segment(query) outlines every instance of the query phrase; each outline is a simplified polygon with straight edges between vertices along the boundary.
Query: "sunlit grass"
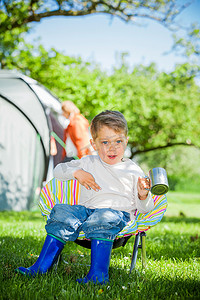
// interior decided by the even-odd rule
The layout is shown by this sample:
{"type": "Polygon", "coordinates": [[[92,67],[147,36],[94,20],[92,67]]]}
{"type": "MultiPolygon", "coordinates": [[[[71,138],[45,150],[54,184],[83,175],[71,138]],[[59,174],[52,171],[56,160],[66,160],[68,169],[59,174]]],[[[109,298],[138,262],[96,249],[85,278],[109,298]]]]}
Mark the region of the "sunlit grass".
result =
{"type": "Polygon", "coordinates": [[[166,216],[178,216],[195,217],[199,218],[200,216],[200,194],[194,193],[186,193],[170,192],[167,194],[168,202],[168,210],[167,208],[166,216]]]}
{"type": "Polygon", "coordinates": [[[34,263],[41,251],[46,234],[44,227],[45,223],[38,212],[0,212],[0,299],[98,299],[200,299],[200,293],[200,213],[200,203],[198,194],[192,198],[189,193],[187,202],[187,194],[183,194],[183,199],[181,203],[181,194],[171,193],[168,198],[170,205],[177,205],[177,211],[168,210],[162,222],[147,232],[146,244],[147,250],[147,269],[142,269],[139,251],[136,269],[129,275],[130,262],[133,248],[134,236],[129,240],[126,246],[113,250],[110,265],[110,283],[104,287],[92,284],[80,285],[75,281],[86,274],[89,269],[90,259],[90,250],[80,247],[73,243],[68,243],[63,250],[62,259],[57,271],[53,270],[45,275],[30,279],[14,273],[15,268],[22,266],[28,267],[34,263]],[[187,206],[195,205],[195,211],[190,212],[187,206]],[[185,204],[186,210],[182,209],[185,204]]]}

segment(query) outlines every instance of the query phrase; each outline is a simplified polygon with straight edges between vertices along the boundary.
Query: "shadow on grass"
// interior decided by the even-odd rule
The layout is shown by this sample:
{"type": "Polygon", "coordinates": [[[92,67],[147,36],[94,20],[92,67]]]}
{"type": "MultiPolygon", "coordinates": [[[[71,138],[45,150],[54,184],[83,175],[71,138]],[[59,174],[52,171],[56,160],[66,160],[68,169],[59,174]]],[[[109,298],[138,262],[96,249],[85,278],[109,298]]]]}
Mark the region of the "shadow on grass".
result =
{"type": "MultiPolygon", "coordinates": [[[[0,239],[1,246],[0,251],[0,274],[1,282],[5,285],[15,282],[15,286],[10,285],[10,288],[16,289],[17,284],[24,289],[34,287],[35,291],[39,291],[44,288],[49,289],[49,284],[51,284],[52,291],[52,295],[47,294],[49,297],[53,295],[54,299],[57,299],[56,294],[56,285],[59,285],[61,291],[64,288],[66,292],[70,283],[70,289],[77,291],[83,287],[77,286],[76,279],[86,275],[89,270],[88,262],[90,262],[90,250],[86,250],[82,256],[82,247],[78,246],[74,243],[67,243],[63,251],[67,259],[71,257],[71,261],[67,260],[70,264],[65,264],[62,260],[57,271],[51,271],[47,274],[28,279],[15,273],[15,269],[20,266],[29,267],[35,263],[43,245],[43,236],[39,239],[27,236],[23,239],[5,236],[0,239]]],[[[198,295],[198,291],[197,287],[199,283],[195,280],[188,277],[181,277],[180,272],[176,275],[170,278],[171,271],[172,273],[174,260],[171,264],[168,273],[164,274],[155,272],[154,268],[150,268],[144,271],[134,269],[130,276],[127,267],[123,266],[125,256],[129,256],[129,248],[133,248],[134,236],[124,248],[120,247],[112,252],[111,260],[113,260],[110,269],[110,285],[112,289],[105,289],[106,292],[105,299],[115,299],[111,292],[114,288],[115,295],[121,288],[120,297],[116,299],[125,299],[127,295],[136,295],[140,293],[146,297],[131,297],[127,299],[148,299],[150,293],[152,298],[158,299],[162,299],[162,294],[169,295],[176,293],[179,295],[185,295],[186,291],[192,295],[198,295]],[[107,293],[110,293],[109,298],[106,297],[107,293]]],[[[161,241],[159,236],[157,242],[155,239],[148,241],[147,254],[147,265],[150,257],[157,261],[167,258],[178,255],[178,260],[182,259],[180,253],[172,252],[168,243],[161,241]],[[154,244],[154,248],[150,247],[154,244]]],[[[90,289],[96,290],[97,296],[100,288],[92,284],[91,287],[84,286],[84,293],[88,291],[88,297],[90,297],[90,289]]],[[[190,255],[192,250],[185,246],[182,250],[185,254],[188,250],[190,255]]],[[[178,237],[174,234],[173,243],[178,237]]],[[[48,299],[45,297],[41,295],[40,299],[48,299]]],[[[171,296],[170,299],[176,299],[171,296]]],[[[139,252],[138,258],[141,256],[139,252]]],[[[64,297],[59,298],[64,300],[64,297]]]]}
{"type": "MultiPolygon", "coordinates": [[[[147,260],[152,259],[156,261],[162,260],[183,261],[187,261],[195,259],[200,257],[200,237],[196,233],[193,237],[192,233],[178,233],[168,232],[151,234],[150,236],[147,231],[146,244],[146,250],[147,260]]],[[[133,249],[135,237],[131,237],[124,248],[122,247],[117,249],[113,251],[118,256],[122,256],[122,252],[124,256],[129,256],[133,253],[133,249]]],[[[141,249],[138,249],[138,258],[141,258],[141,249]]]]}
{"type": "Polygon", "coordinates": [[[172,217],[165,216],[163,217],[162,222],[166,222],[167,224],[167,222],[180,223],[199,223],[200,225],[200,218],[190,217],[182,216],[182,215],[177,217],[175,216],[170,216],[172,217]]]}
{"type": "MultiPolygon", "coordinates": [[[[12,262],[17,266],[21,263],[25,264],[25,268],[26,267],[34,263],[39,255],[41,251],[44,244],[45,238],[47,236],[42,236],[38,239],[34,237],[28,236],[22,237],[24,238],[5,236],[1,236],[0,239],[0,261],[8,262],[12,262]]],[[[72,242],[68,242],[65,247],[62,253],[66,255],[71,255],[71,254],[76,252],[81,254],[86,253],[91,253],[88,249],[81,247],[76,244],[72,242]],[[85,249],[82,251],[80,250],[85,249]]]]}
{"type": "MultiPolygon", "coordinates": [[[[3,280],[8,280],[17,276],[18,274],[14,271],[20,266],[26,268],[32,266],[37,260],[39,256],[43,246],[45,238],[41,237],[40,239],[34,238],[27,236],[23,238],[16,238],[8,236],[0,237],[0,272],[3,280]]],[[[82,250],[81,247],[72,242],[67,243],[67,244],[62,252],[62,258],[59,264],[59,272],[71,273],[72,267],[77,262],[79,276],[84,275],[85,269],[87,270],[90,262],[90,251],[87,249],[82,250]],[[64,263],[63,259],[70,263],[68,264],[64,263]],[[83,269],[82,273],[79,269],[83,269]]]]}
{"type": "MultiPolygon", "coordinates": [[[[167,230],[163,225],[161,232],[150,230],[151,234],[147,231],[146,247],[147,249],[147,257],[154,260],[159,260],[168,259],[182,261],[195,258],[200,256],[200,240],[199,236],[192,232],[182,232],[182,227],[181,223],[187,223],[189,227],[193,224],[200,224],[200,218],[194,218],[182,216],[178,217],[172,217],[164,216],[161,223],[165,224],[174,223],[180,226],[180,232],[174,232],[172,231],[175,225],[168,226],[167,230]]],[[[11,264],[15,268],[21,266],[27,267],[33,264],[36,260],[42,248],[45,238],[45,234],[40,235],[39,237],[31,236],[32,232],[26,234],[23,238],[19,238],[19,230],[16,238],[7,234],[1,237],[0,238],[0,261],[3,261],[7,265],[11,264]]],[[[26,221],[43,221],[43,219],[39,212],[7,212],[0,212],[0,218],[6,225],[6,222],[18,221],[25,222],[21,225],[24,226],[26,221]]],[[[80,252],[89,254],[88,250],[71,242],[64,247],[63,252],[68,255],[80,252]]],[[[112,251],[117,255],[130,256],[133,250],[134,238],[133,236],[124,248],[122,247],[112,251]]],[[[141,252],[139,249],[138,257],[141,257],[141,252]]]]}
{"type": "MultiPolygon", "coordinates": [[[[21,212],[7,211],[1,211],[0,214],[0,220],[5,221],[13,221],[11,220],[20,221],[43,221],[44,219],[40,212],[35,212],[25,211],[21,212]]],[[[200,218],[192,217],[188,217],[184,215],[184,214],[180,212],[180,216],[164,216],[162,220],[162,222],[166,222],[183,223],[181,222],[188,223],[200,223],[200,218]]]]}
{"type": "MultiPolygon", "coordinates": [[[[146,245],[146,249],[147,257],[156,260],[166,259],[179,260],[183,260],[194,259],[200,256],[200,237],[191,233],[180,233],[168,231],[162,232],[151,232],[150,235],[147,230],[146,245]]],[[[23,263],[26,267],[34,263],[41,251],[45,240],[45,235],[37,238],[27,235],[23,238],[7,236],[0,237],[0,259],[8,262],[12,261],[16,266],[23,263]]],[[[135,237],[133,236],[124,247],[120,247],[112,251],[113,254],[126,257],[132,255],[135,237]]],[[[88,254],[91,251],[72,242],[68,242],[64,248],[63,252],[67,255],[74,253],[88,254]]],[[[141,248],[138,251],[138,257],[141,257],[141,248]]]]}

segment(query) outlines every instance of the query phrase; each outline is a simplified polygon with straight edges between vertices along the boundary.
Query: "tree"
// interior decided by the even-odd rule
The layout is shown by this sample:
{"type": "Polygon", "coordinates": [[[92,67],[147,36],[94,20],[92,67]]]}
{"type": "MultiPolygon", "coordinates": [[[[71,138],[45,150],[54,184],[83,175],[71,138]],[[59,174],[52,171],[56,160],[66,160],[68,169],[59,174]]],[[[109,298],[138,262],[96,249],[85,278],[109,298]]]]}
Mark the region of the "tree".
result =
{"type": "Polygon", "coordinates": [[[137,156],[136,159],[144,171],[145,169],[147,175],[149,170],[157,166],[161,166],[167,170],[168,179],[170,190],[178,190],[182,192],[185,191],[193,191],[199,192],[200,172],[200,150],[195,147],[190,147],[190,148],[182,146],[177,146],[172,148],[167,148],[163,150],[158,150],[142,154],[137,156]]]}
{"type": "Polygon", "coordinates": [[[123,112],[128,122],[129,132],[129,146],[131,150],[131,158],[138,160],[146,172],[152,167],[161,166],[166,168],[171,189],[178,188],[184,184],[185,188],[198,189],[199,175],[198,159],[199,151],[193,150],[200,146],[199,136],[200,132],[200,106],[199,99],[200,87],[196,84],[193,76],[195,67],[188,64],[177,66],[175,70],[169,74],[158,72],[154,64],[147,67],[137,65],[130,73],[126,63],[124,55],[122,53],[121,66],[115,69],[112,75],[105,74],[97,65],[85,62],[80,58],[67,57],[53,49],[46,51],[41,44],[38,48],[28,45],[20,50],[16,51],[16,55],[11,57],[9,63],[9,68],[17,69],[37,80],[48,88],[63,101],[72,100],[80,109],[89,121],[98,113],[105,109],[114,109],[123,112]],[[190,146],[190,151],[186,151],[187,147],[190,146]]]}
{"type": "Polygon", "coordinates": [[[186,35],[183,34],[181,35],[174,34],[173,36],[174,40],[174,44],[172,48],[172,52],[174,49],[176,52],[177,53],[185,56],[192,61],[198,65],[200,65],[200,28],[199,24],[191,24],[191,25],[188,29],[188,34],[186,35]]]}
{"type": "Polygon", "coordinates": [[[191,77],[192,67],[188,64],[184,64],[176,67],[174,71],[169,74],[157,72],[154,65],[147,67],[139,66],[134,68],[132,74],[126,73],[121,68],[113,74],[110,79],[115,87],[115,94],[119,102],[120,110],[125,114],[129,124],[129,133],[131,137],[130,141],[132,156],[142,153],[148,152],[157,149],[161,149],[179,145],[194,145],[199,146],[198,136],[200,117],[200,106],[198,96],[200,89],[195,83],[194,78],[191,77]]]}
{"type": "Polygon", "coordinates": [[[108,75],[101,71],[98,66],[85,62],[80,58],[75,58],[66,56],[53,49],[46,51],[43,46],[34,47],[30,45],[26,45],[24,41],[25,34],[30,30],[35,22],[39,22],[46,17],[57,16],[84,16],[97,13],[102,13],[121,18],[125,22],[136,22],[142,19],[150,19],[160,23],[174,32],[174,49],[190,58],[199,59],[200,49],[200,31],[197,25],[192,24],[187,35],[176,23],[176,17],[190,4],[187,0],[183,1],[175,0],[119,1],[96,0],[88,1],[63,1],[49,0],[45,1],[39,0],[30,0],[20,1],[2,0],[0,4],[0,58],[1,68],[16,69],[21,71],[42,83],[63,101],[69,99],[75,102],[89,120],[95,115],[106,108],[119,110],[123,112],[128,122],[129,130],[129,143],[131,150],[131,158],[143,153],[143,159],[148,154],[152,153],[152,161],[155,162],[155,158],[162,160],[167,157],[171,159],[172,155],[158,154],[159,149],[175,150],[182,145],[199,147],[200,121],[199,87],[194,80],[199,71],[199,66],[196,59],[196,64],[184,64],[176,67],[174,71],[169,74],[163,72],[159,73],[153,64],[147,67],[137,66],[132,70],[128,70],[125,59],[126,54],[122,54],[120,67],[115,69],[112,75],[108,75]],[[178,29],[181,29],[182,34],[180,37],[178,29]]]}
{"type": "Polygon", "coordinates": [[[106,108],[120,110],[125,116],[128,122],[129,130],[129,144],[131,148],[131,157],[157,149],[161,149],[173,147],[178,145],[193,146],[191,145],[200,146],[199,136],[200,134],[200,108],[199,97],[200,87],[195,83],[194,76],[197,67],[189,64],[184,64],[177,66],[175,70],[168,74],[164,72],[158,72],[154,64],[146,67],[140,65],[135,67],[132,71],[128,70],[122,54],[122,63],[120,68],[114,70],[114,74],[110,75],[103,72],[96,65],[90,64],[81,60],[66,56],[52,49],[48,52],[41,46],[33,50],[30,46],[25,49],[23,49],[14,57],[10,68],[20,67],[23,72],[37,80],[43,84],[62,100],[71,100],[75,102],[80,109],[90,121],[98,113],[106,108]]]}
{"type": "MultiPolygon", "coordinates": [[[[49,0],[45,1],[39,0],[28,0],[22,1],[18,0],[14,1],[10,0],[2,0],[0,4],[0,56],[1,68],[5,68],[7,59],[11,56],[16,49],[16,44],[23,41],[23,33],[28,32],[32,27],[31,25],[35,22],[40,22],[42,19],[54,16],[62,16],[71,17],[86,16],[92,14],[105,14],[119,18],[126,22],[132,22],[136,24],[142,19],[148,19],[156,21],[170,29],[176,31],[180,29],[180,25],[176,24],[176,17],[192,3],[188,0],[181,1],[177,0],[151,0],[143,1],[133,0],[129,1],[125,0],[85,0],[81,1],[71,0],[49,0]]],[[[179,34],[174,35],[175,43],[174,49],[181,48],[189,45],[192,45],[193,41],[190,30],[186,37],[187,43],[183,43],[183,38],[178,35],[179,34]]],[[[193,28],[198,30],[198,27],[193,28]]]]}
{"type": "Polygon", "coordinates": [[[1,34],[0,35],[0,63],[1,69],[8,68],[13,62],[13,54],[14,56],[16,51],[17,53],[20,47],[19,45],[24,45],[24,39],[23,37],[24,29],[18,28],[16,28],[11,31],[6,31],[5,33],[1,34]]]}
{"type": "Polygon", "coordinates": [[[130,21],[134,22],[139,18],[145,18],[157,21],[168,27],[172,25],[176,16],[182,12],[192,2],[186,1],[181,2],[177,0],[151,0],[141,1],[103,0],[86,0],[80,1],[70,0],[72,1],[64,0],[46,0],[48,1],[34,0],[16,1],[8,0],[1,0],[1,20],[0,33],[16,28],[18,28],[33,22],[40,22],[43,18],[55,16],[71,16],[75,17],[80,16],[85,16],[90,14],[103,13],[118,17],[125,21],[130,21]]]}

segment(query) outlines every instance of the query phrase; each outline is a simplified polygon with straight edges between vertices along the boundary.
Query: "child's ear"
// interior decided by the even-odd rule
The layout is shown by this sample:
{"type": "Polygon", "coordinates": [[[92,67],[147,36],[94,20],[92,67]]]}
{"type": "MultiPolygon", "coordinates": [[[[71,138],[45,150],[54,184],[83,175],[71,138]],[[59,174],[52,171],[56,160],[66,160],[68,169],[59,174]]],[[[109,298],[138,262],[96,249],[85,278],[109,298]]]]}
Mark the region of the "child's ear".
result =
{"type": "Polygon", "coordinates": [[[91,146],[92,146],[95,151],[97,151],[97,148],[95,142],[94,143],[93,139],[90,139],[91,146]]]}
{"type": "Polygon", "coordinates": [[[129,137],[127,137],[126,140],[126,146],[128,143],[129,137]]]}

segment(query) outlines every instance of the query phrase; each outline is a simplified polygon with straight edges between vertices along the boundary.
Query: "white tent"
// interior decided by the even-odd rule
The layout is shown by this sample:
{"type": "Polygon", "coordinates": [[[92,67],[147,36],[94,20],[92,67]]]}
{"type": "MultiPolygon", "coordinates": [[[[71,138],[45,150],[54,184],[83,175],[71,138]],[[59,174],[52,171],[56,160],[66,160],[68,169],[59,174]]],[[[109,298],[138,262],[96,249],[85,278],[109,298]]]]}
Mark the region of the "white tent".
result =
{"type": "Polygon", "coordinates": [[[0,210],[13,210],[18,211],[31,209],[34,201],[39,196],[39,192],[43,181],[48,180],[54,166],[61,161],[61,155],[62,147],[57,143],[58,154],[53,158],[50,154],[50,141],[52,130],[56,133],[58,137],[63,138],[63,128],[58,121],[61,115],[61,106],[60,101],[56,98],[46,89],[36,81],[19,73],[11,71],[0,70],[0,210]]]}

